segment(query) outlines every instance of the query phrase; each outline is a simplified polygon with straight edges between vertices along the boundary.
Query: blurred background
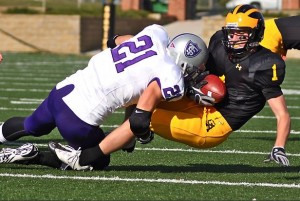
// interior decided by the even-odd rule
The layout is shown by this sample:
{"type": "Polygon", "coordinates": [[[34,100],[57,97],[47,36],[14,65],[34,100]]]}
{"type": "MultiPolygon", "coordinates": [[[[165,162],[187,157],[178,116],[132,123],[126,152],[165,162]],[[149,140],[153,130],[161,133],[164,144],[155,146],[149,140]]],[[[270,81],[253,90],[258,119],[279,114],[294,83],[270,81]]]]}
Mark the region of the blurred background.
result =
{"type": "Polygon", "coordinates": [[[105,40],[115,34],[135,34],[142,30],[145,26],[152,24],[159,24],[164,25],[171,37],[178,33],[189,32],[200,35],[207,43],[212,34],[223,26],[224,22],[224,18],[228,10],[239,4],[250,4],[260,9],[266,18],[278,17],[294,15],[299,15],[300,11],[300,0],[187,0],[0,0],[0,52],[47,52],[63,54],[83,54],[95,51],[100,51],[105,48],[105,40]]]}

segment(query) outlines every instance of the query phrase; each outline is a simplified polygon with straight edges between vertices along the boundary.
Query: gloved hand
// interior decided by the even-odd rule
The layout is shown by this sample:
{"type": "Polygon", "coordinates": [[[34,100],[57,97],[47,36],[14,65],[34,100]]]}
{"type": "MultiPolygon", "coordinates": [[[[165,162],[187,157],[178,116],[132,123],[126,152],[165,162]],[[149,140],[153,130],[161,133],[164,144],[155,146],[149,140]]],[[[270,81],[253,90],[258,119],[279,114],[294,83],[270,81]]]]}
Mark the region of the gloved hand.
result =
{"type": "Polygon", "coordinates": [[[272,151],[271,152],[264,161],[265,162],[269,162],[274,161],[279,164],[287,167],[288,165],[289,167],[289,161],[285,153],[285,149],[282,147],[273,147],[272,151]]]}
{"type": "Polygon", "coordinates": [[[142,137],[138,137],[137,140],[139,143],[143,144],[147,144],[151,142],[154,138],[154,132],[153,132],[149,130],[149,132],[146,136],[142,137]]]}
{"type": "Polygon", "coordinates": [[[208,106],[213,106],[215,102],[215,99],[204,94],[200,91],[201,87],[203,87],[206,83],[207,85],[207,81],[203,80],[194,86],[188,87],[187,90],[186,95],[190,98],[192,99],[197,103],[201,105],[208,106]]]}
{"type": "Polygon", "coordinates": [[[186,95],[197,103],[201,105],[208,106],[213,106],[215,101],[215,99],[211,97],[207,96],[200,91],[201,88],[208,82],[203,79],[209,74],[209,71],[205,71],[201,73],[199,73],[191,79],[187,79],[190,81],[185,82],[186,90],[186,95]]]}
{"type": "Polygon", "coordinates": [[[199,73],[201,72],[196,72],[196,73],[189,75],[186,77],[185,78],[185,86],[188,87],[196,86],[198,84],[209,74],[209,71],[202,71],[204,72],[199,73]]]}

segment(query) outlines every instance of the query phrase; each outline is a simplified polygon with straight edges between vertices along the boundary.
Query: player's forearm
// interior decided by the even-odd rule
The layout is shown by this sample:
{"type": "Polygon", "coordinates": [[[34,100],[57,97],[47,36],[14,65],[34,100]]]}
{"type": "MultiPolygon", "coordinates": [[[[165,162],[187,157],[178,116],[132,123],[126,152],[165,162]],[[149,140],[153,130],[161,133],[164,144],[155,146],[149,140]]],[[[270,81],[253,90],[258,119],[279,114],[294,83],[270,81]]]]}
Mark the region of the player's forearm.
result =
{"type": "Polygon", "coordinates": [[[285,147],[286,142],[288,138],[290,131],[290,123],[291,125],[289,113],[284,113],[286,114],[279,116],[281,117],[277,117],[277,135],[276,140],[274,146],[285,147]]]}
{"type": "Polygon", "coordinates": [[[99,146],[103,153],[106,155],[110,154],[123,148],[134,136],[131,130],[130,131],[129,121],[127,120],[121,125],[117,128],[112,131],[104,140],[100,142],[99,146]]]}
{"type": "Polygon", "coordinates": [[[286,143],[288,136],[290,132],[290,123],[291,125],[290,117],[285,101],[285,99],[283,95],[280,96],[275,98],[273,98],[268,100],[268,103],[274,114],[277,120],[277,135],[276,140],[274,146],[277,147],[284,147],[286,143]]]}
{"type": "Polygon", "coordinates": [[[101,162],[105,156],[106,156],[112,153],[121,149],[122,148],[129,142],[134,138],[134,136],[129,126],[129,122],[125,121],[122,125],[114,130],[106,137],[100,142],[100,144],[93,147],[82,150],[80,157],[79,164],[81,166],[90,165],[97,162],[101,162]]]}

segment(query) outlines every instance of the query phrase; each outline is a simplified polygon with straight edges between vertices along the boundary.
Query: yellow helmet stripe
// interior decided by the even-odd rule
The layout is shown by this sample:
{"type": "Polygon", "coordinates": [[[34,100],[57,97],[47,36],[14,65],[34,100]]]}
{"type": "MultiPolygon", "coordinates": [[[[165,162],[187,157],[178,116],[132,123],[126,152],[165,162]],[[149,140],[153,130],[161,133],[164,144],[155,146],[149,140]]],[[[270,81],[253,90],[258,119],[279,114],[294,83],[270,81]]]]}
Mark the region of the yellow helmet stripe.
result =
{"type": "Polygon", "coordinates": [[[244,13],[249,16],[250,14],[255,12],[259,12],[259,10],[255,8],[251,9],[250,9],[244,13]]]}
{"type": "Polygon", "coordinates": [[[233,11],[233,12],[231,13],[236,14],[239,9],[242,5],[238,5],[233,11]]]}
{"type": "Polygon", "coordinates": [[[258,20],[258,19],[253,18],[249,17],[250,14],[254,12],[259,12],[258,10],[254,8],[249,10],[244,13],[237,13],[237,12],[242,5],[238,5],[234,10],[233,13],[228,13],[227,17],[226,18],[226,26],[241,27],[249,27],[254,28],[257,26],[258,20]]]}

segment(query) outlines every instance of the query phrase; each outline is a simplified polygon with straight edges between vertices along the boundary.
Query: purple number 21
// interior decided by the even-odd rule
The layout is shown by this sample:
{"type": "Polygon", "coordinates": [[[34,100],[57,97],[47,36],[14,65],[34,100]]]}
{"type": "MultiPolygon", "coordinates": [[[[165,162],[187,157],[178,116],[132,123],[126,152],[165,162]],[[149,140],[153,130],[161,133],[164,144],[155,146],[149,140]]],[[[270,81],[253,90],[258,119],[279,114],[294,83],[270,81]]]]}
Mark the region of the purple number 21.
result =
{"type": "Polygon", "coordinates": [[[123,71],[127,67],[136,63],[142,60],[158,54],[156,52],[152,50],[147,50],[153,46],[153,43],[150,37],[146,35],[145,35],[143,36],[138,37],[138,41],[143,41],[146,43],[145,44],[138,46],[136,46],[135,42],[129,41],[130,42],[125,42],[120,45],[117,47],[111,50],[113,60],[115,64],[117,72],[119,73],[123,71]],[[135,54],[136,53],[145,52],[142,54],[138,55],[132,59],[126,59],[127,56],[125,52],[121,53],[119,51],[123,48],[128,48],[130,52],[131,53],[135,54]],[[124,61],[119,61],[122,60],[125,59],[124,61]]]}

